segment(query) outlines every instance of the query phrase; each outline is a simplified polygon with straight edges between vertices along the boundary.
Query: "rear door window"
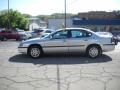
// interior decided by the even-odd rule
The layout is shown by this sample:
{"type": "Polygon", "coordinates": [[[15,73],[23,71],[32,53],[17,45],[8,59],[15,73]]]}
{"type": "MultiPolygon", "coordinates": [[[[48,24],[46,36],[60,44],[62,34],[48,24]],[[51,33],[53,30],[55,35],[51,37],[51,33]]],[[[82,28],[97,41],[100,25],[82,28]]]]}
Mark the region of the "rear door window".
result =
{"type": "Polygon", "coordinates": [[[71,30],[71,38],[79,38],[88,37],[92,35],[92,33],[82,30],[71,30]]]}

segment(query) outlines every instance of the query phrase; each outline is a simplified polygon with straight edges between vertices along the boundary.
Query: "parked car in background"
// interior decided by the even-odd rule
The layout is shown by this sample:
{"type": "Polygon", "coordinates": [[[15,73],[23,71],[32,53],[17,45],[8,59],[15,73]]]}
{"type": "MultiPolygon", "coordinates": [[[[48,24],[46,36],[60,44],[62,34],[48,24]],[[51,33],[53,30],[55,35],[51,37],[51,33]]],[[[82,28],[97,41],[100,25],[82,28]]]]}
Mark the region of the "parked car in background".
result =
{"type": "Polygon", "coordinates": [[[50,34],[51,33],[55,31],[56,30],[49,29],[45,29],[43,32],[42,37],[43,37],[50,34]]]}
{"type": "MultiPolygon", "coordinates": [[[[0,34],[0,40],[2,40],[2,36],[0,34]]],[[[2,30],[2,28],[0,28],[0,33],[2,30]]]]}
{"type": "Polygon", "coordinates": [[[120,32],[118,31],[112,31],[114,32],[110,32],[115,36],[116,36],[120,34],[120,32]]]}
{"type": "Polygon", "coordinates": [[[31,38],[32,36],[33,35],[29,34],[23,30],[19,30],[21,29],[17,30],[19,29],[11,31],[4,30],[0,31],[0,40],[3,41],[7,40],[8,39],[12,39],[21,40],[25,40],[31,38]]]}
{"type": "Polygon", "coordinates": [[[119,41],[120,43],[120,32],[118,31],[114,32],[111,32],[118,43],[119,41]]]}
{"type": "Polygon", "coordinates": [[[13,39],[20,40],[21,38],[20,34],[19,34],[15,32],[9,31],[4,31],[6,30],[0,32],[1,41],[3,41],[9,39],[13,39]]]}
{"type": "Polygon", "coordinates": [[[25,31],[26,35],[27,35],[28,39],[32,38],[32,33],[31,35],[32,31],[25,31]]]}
{"type": "Polygon", "coordinates": [[[41,32],[43,32],[43,30],[37,29],[33,29],[35,30],[31,32],[32,36],[32,38],[35,38],[40,36],[41,32]]]}
{"type": "Polygon", "coordinates": [[[31,39],[24,41],[22,41],[18,47],[19,52],[22,53],[27,54],[32,57],[34,58],[38,58],[39,57],[43,54],[48,53],[85,53],[91,58],[95,58],[99,57],[102,53],[103,52],[111,51],[115,49],[115,45],[111,36],[102,36],[88,29],[82,28],[68,28],[64,30],[61,29],[54,32],[42,38],[37,38],[31,39]]]}
{"type": "Polygon", "coordinates": [[[24,40],[29,39],[33,36],[31,34],[23,30],[17,30],[17,33],[21,35],[21,40],[24,40]]]}
{"type": "Polygon", "coordinates": [[[0,32],[5,30],[5,28],[0,28],[0,32]]]}
{"type": "Polygon", "coordinates": [[[43,29],[45,28],[41,29],[42,28],[38,29],[33,29],[35,30],[31,33],[33,38],[40,37],[44,37],[44,36],[49,34],[55,30],[49,29],[43,29]]]}
{"type": "Polygon", "coordinates": [[[119,35],[118,33],[117,38],[120,43],[120,34],[119,35]]]}

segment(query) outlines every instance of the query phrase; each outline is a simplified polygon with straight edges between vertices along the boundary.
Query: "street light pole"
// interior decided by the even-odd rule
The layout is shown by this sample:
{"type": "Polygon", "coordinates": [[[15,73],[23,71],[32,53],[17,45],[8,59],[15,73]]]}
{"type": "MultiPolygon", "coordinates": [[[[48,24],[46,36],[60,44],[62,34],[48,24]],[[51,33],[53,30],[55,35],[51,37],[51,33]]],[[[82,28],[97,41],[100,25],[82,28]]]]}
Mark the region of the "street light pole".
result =
{"type": "Polygon", "coordinates": [[[64,15],[64,19],[65,29],[66,27],[66,0],[64,2],[64,12],[65,10],[64,15]]]}

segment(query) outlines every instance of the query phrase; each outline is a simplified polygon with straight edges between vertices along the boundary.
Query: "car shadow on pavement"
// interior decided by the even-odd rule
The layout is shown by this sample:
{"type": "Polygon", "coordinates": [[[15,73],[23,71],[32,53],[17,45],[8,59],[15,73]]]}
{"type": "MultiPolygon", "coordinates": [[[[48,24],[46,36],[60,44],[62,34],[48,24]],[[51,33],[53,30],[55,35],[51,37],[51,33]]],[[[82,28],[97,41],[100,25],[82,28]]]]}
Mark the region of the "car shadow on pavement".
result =
{"type": "Polygon", "coordinates": [[[26,55],[22,54],[18,54],[18,55],[13,56],[9,58],[10,63],[11,62],[20,63],[26,63],[41,64],[45,65],[49,64],[47,65],[52,64],[83,64],[98,63],[102,63],[112,61],[112,58],[104,54],[100,57],[95,59],[91,59],[83,55],[74,55],[70,54],[60,55],[45,55],[42,57],[38,59],[34,59],[26,55]]]}

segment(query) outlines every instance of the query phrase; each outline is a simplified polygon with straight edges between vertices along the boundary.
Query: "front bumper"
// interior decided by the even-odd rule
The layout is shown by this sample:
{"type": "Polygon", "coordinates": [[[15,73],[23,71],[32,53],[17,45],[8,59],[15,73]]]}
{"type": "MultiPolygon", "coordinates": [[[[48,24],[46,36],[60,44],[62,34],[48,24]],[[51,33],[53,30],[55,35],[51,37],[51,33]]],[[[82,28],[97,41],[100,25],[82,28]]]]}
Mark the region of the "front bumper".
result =
{"type": "Polygon", "coordinates": [[[18,47],[19,54],[20,53],[27,54],[27,47],[18,47]]]}

